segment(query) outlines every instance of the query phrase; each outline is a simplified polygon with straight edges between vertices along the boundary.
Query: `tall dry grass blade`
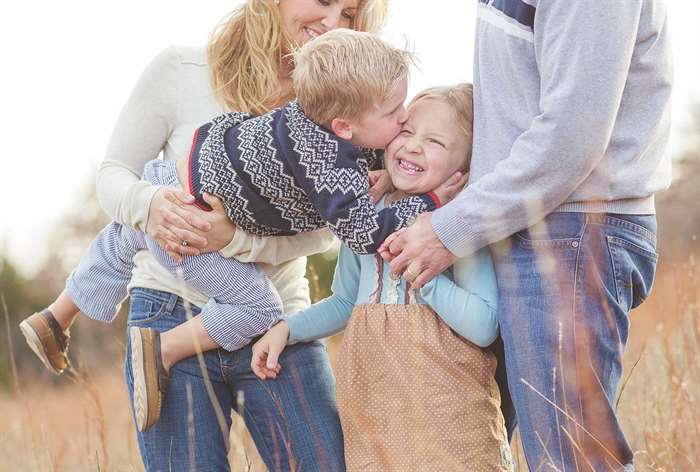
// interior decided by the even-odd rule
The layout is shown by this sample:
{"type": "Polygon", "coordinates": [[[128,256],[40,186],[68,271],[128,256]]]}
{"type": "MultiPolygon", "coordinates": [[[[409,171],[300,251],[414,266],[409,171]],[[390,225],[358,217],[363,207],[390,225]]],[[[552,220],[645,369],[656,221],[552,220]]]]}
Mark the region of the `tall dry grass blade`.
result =
{"type": "MultiPolygon", "coordinates": [[[[221,406],[216,395],[205,363],[202,347],[192,332],[192,339],[196,348],[196,355],[208,397],[212,404],[217,418],[217,423],[224,438],[224,442],[228,444],[229,438],[229,432],[225,417],[221,406]]],[[[181,293],[186,293],[185,287],[184,276],[182,270],[178,268],[177,273],[177,278],[181,293]]],[[[187,321],[193,318],[191,307],[188,301],[183,299],[183,302],[187,321]]]]}
{"type": "MultiPolygon", "coordinates": [[[[584,453],[580,447],[568,431],[562,426],[561,428],[566,437],[568,438],[574,448],[580,453],[581,457],[585,460],[589,467],[589,470],[595,472],[595,469],[590,461],[586,458],[584,453]]],[[[578,463],[576,463],[576,471],[579,471],[578,463]]]]}
{"type": "Polygon", "coordinates": [[[615,410],[618,410],[621,398],[630,379],[645,352],[647,344],[645,342],[636,360],[630,369],[629,372],[623,381],[618,394],[615,405],[615,410]]]}
{"type": "Polygon", "coordinates": [[[525,379],[521,378],[520,381],[538,395],[546,402],[559,411],[579,428],[601,448],[610,458],[614,460],[619,467],[624,468],[624,464],[620,463],[618,459],[592,434],[574,418],[545,396],[529,383],[525,379]]]}
{"type": "MultiPolygon", "coordinates": [[[[539,442],[547,457],[548,458],[550,467],[556,471],[560,470],[554,465],[554,462],[545,444],[538,431],[535,431],[535,434],[539,442]]],[[[545,465],[547,465],[544,461],[537,466],[537,470],[541,470],[545,465]]]]}
{"type": "Polygon", "coordinates": [[[21,395],[21,391],[18,372],[14,352],[14,348],[11,334],[9,318],[9,312],[4,295],[5,294],[0,294],[0,301],[2,304],[4,316],[9,359],[15,391],[21,395]]]}

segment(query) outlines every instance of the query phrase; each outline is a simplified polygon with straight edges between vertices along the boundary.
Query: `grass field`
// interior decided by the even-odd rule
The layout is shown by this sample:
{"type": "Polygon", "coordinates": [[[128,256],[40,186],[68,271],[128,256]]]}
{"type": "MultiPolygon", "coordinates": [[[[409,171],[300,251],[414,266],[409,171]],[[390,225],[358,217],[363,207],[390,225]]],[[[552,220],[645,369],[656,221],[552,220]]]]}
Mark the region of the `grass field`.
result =
{"type": "MultiPolygon", "coordinates": [[[[619,400],[620,418],[634,450],[637,471],[700,471],[700,449],[697,445],[700,434],[700,316],[698,272],[693,264],[685,264],[658,284],[654,297],[637,313],[633,313],[633,328],[625,363],[625,374],[619,400]]],[[[92,375],[85,366],[77,368],[80,376],[53,378],[49,374],[33,378],[20,374],[13,374],[14,385],[11,391],[0,394],[0,471],[143,471],[134,437],[120,361],[100,366],[99,375],[92,375]]],[[[265,470],[241,422],[235,419],[231,434],[232,448],[230,459],[235,471],[260,471],[265,470]]],[[[520,470],[527,470],[516,442],[515,454],[520,470]]],[[[338,340],[331,340],[330,349],[332,356],[338,340]]],[[[4,346],[16,352],[26,346],[4,346]]]]}

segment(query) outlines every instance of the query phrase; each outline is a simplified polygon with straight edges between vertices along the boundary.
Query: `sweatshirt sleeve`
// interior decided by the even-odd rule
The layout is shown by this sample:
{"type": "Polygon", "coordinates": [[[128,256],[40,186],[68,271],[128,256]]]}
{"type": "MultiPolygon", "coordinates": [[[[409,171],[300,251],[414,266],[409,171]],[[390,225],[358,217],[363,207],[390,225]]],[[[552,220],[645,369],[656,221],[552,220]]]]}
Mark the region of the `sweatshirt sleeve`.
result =
{"type": "Polygon", "coordinates": [[[433,192],[407,197],[395,202],[381,210],[377,210],[369,195],[368,160],[358,148],[341,145],[338,152],[338,162],[345,163],[331,167],[314,179],[305,176],[301,180],[310,200],[323,219],[338,238],[357,254],[370,254],[375,253],[384,240],[392,233],[408,225],[420,213],[433,210],[440,205],[438,197],[433,192]]]}
{"type": "Polygon", "coordinates": [[[487,250],[483,249],[471,256],[458,261],[453,268],[455,281],[444,273],[440,274],[425,285],[420,290],[420,297],[458,334],[478,346],[485,347],[491,344],[495,339],[498,332],[497,315],[497,288],[495,274],[491,258],[487,250]]]}
{"type": "Polygon", "coordinates": [[[297,258],[327,251],[334,245],[335,237],[326,227],[315,231],[305,232],[290,236],[272,236],[268,237],[254,235],[241,230],[236,230],[234,237],[230,244],[219,252],[225,257],[232,257],[242,262],[260,262],[270,264],[275,266],[297,258]]]}
{"type": "Polygon", "coordinates": [[[113,130],[104,159],[99,168],[97,178],[97,194],[100,204],[106,213],[115,221],[141,230],[145,230],[150,202],[158,188],[140,179],[145,164],[150,160],[157,158],[171,134],[173,125],[176,119],[178,102],[178,72],[179,58],[176,48],[172,47],[162,52],[152,60],[138,80],[127,102],[121,111],[113,130]]]}
{"type": "Polygon", "coordinates": [[[361,272],[359,258],[347,247],[343,245],[340,249],[332,286],[332,296],[314,304],[308,308],[293,315],[282,317],[288,324],[290,329],[289,344],[300,342],[306,342],[336,334],[344,329],[352,313],[357,297],[361,272]]]}
{"type": "MultiPolygon", "coordinates": [[[[433,229],[446,247],[458,257],[463,257],[488,244],[502,239],[533,224],[558,207],[589,175],[605,154],[623,94],[636,40],[642,2],[638,0],[578,0],[574,1],[542,1],[538,3],[534,21],[534,45],[540,77],[540,98],[537,115],[513,144],[509,155],[498,163],[494,170],[470,185],[454,200],[432,214],[433,229]]],[[[483,83],[484,87],[497,85],[483,83]]]]}

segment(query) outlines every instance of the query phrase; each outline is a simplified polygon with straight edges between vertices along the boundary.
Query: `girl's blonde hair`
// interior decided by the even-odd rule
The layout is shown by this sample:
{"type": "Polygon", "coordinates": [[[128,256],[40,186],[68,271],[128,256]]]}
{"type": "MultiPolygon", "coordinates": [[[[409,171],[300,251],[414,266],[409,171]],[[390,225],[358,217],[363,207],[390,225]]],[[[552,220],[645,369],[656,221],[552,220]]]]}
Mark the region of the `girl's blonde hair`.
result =
{"type": "Polygon", "coordinates": [[[468,146],[468,152],[466,160],[466,168],[468,169],[470,164],[473,140],[473,123],[474,119],[473,108],[473,85],[470,83],[462,83],[451,86],[441,86],[433,87],[423,90],[413,97],[408,106],[409,109],[419,101],[428,99],[439,100],[448,105],[452,111],[456,123],[467,138],[468,146]]]}
{"type": "MultiPolygon", "coordinates": [[[[293,98],[293,92],[286,96],[280,95],[278,73],[287,45],[291,46],[283,31],[277,4],[272,0],[247,0],[233,11],[230,16],[219,24],[212,34],[207,50],[211,84],[215,97],[225,109],[261,114],[268,111],[276,104],[293,98]]],[[[388,0],[360,0],[356,16],[353,21],[351,27],[359,31],[377,32],[384,23],[388,9],[388,0]]]]}

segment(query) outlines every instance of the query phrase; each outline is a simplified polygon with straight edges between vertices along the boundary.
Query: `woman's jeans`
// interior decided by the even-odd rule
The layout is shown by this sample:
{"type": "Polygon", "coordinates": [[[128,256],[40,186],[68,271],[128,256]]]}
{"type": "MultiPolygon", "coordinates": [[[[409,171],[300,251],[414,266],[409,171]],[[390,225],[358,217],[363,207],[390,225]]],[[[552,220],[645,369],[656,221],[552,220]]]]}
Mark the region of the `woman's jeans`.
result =
{"type": "MultiPolygon", "coordinates": [[[[138,445],[147,471],[230,471],[227,455],[232,410],[238,411],[242,416],[269,471],[344,471],[343,439],[335,402],[335,384],[325,348],[321,342],[289,346],[280,358],[282,371],[276,380],[261,381],[250,371],[251,345],[232,353],[220,349],[203,353],[204,375],[197,356],[179,362],[171,368],[169,386],[163,403],[159,422],[143,433],[137,433],[138,445]]],[[[128,325],[154,328],[159,331],[170,329],[186,320],[185,310],[181,299],[175,295],[150,289],[135,288],[131,292],[131,303],[128,325]]],[[[128,340],[125,366],[125,374],[130,396],[134,393],[128,340]]],[[[193,315],[199,311],[193,306],[193,315]]]]}
{"type": "MultiPolygon", "coordinates": [[[[616,470],[632,468],[632,453],[618,422],[615,412],[616,395],[622,369],[621,362],[629,331],[629,312],[643,301],[650,292],[657,262],[656,245],[656,218],[652,215],[553,213],[536,225],[492,246],[499,287],[499,323],[504,346],[507,381],[528,464],[531,470],[616,470]]],[[[503,416],[508,416],[507,404],[503,416]]]]}

